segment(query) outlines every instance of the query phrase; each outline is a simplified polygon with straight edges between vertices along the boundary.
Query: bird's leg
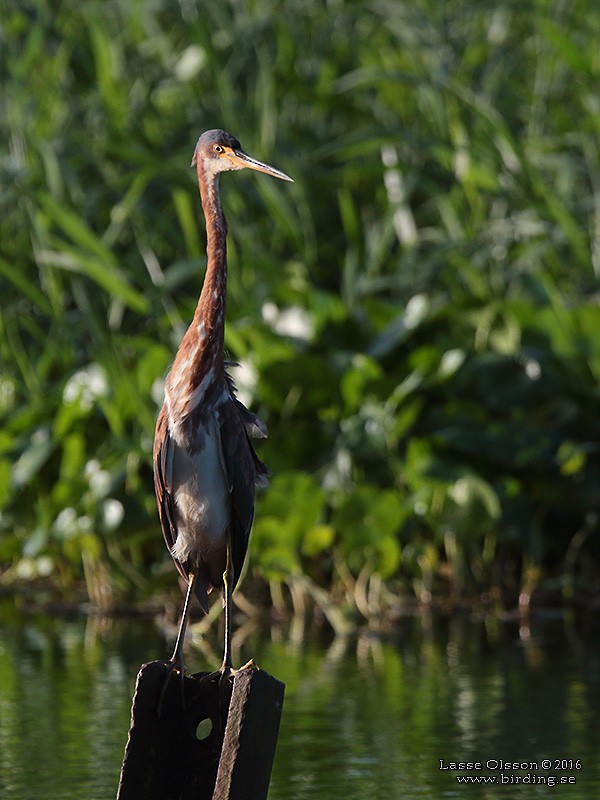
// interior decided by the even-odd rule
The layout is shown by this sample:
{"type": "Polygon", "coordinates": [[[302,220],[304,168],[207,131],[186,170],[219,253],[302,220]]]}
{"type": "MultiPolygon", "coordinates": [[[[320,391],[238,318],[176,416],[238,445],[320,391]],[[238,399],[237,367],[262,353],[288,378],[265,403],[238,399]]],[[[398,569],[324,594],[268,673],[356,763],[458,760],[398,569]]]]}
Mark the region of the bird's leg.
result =
{"type": "Polygon", "coordinates": [[[197,578],[197,572],[191,570],[188,580],[188,585],[181,618],[174,650],[171,658],[167,667],[167,672],[160,695],[157,708],[158,717],[160,714],[166,689],[173,671],[178,670],[181,676],[182,705],[184,694],[184,678],[185,670],[183,658],[183,648],[189,613],[190,604],[197,578]]]}
{"type": "Polygon", "coordinates": [[[188,620],[190,603],[197,577],[197,572],[192,570],[189,575],[188,582],[188,586],[180,624],[173,654],[170,661],[183,672],[184,671],[183,654],[183,647],[188,620]]]}
{"type": "Polygon", "coordinates": [[[228,542],[227,549],[227,557],[226,568],[223,574],[225,610],[225,639],[223,663],[220,669],[222,680],[235,674],[239,671],[246,669],[256,668],[256,664],[252,658],[238,670],[233,669],[232,648],[231,642],[232,636],[231,616],[232,598],[232,587],[234,578],[230,552],[230,545],[228,542]]]}
{"type": "Polygon", "coordinates": [[[231,559],[231,547],[229,539],[227,545],[227,551],[226,566],[223,576],[224,604],[224,650],[223,661],[220,669],[219,688],[219,703],[221,724],[225,725],[228,713],[232,687],[231,680],[235,673],[233,666],[231,647],[232,632],[231,627],[231,613],[233,576],[233,567],[231,559]]]}
{"type": "Polygon", "coordinates": [[[231,550],[230,543],[228,540],[227,547],[227,553],[226,568],[223,574],[224,596],[224,624],[225,632],[224,637],[225,641],[223,662],[220,670],[224,678],[231,673],[233,666],[231,647],[231,639],[232,635],[231,628],[231,610],[232,596],[233,572],[233,566],[231,560],[231,550]]]}

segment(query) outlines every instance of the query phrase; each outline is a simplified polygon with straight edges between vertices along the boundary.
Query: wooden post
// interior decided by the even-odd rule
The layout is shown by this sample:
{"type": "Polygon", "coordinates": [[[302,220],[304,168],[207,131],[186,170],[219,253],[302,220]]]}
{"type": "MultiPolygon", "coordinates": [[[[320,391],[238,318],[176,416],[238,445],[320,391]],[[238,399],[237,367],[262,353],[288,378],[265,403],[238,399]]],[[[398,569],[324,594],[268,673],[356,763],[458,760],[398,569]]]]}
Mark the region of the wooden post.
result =
{"type": "Polygon", "coordinates": [[[244,668],[223,682],[220,672],[184,676],[172,672],[158,711],[159,701],[170,662],[155,661],[142,666],[138,675],[132,708],[131,724],[120,777],[117,800],[266,800],[283,702],[284,684],[255,667],[244,668]]]}
{"type": "Polygon", "coordinates": [[[221,756],[212,800],[266,800],[278,734],[284,695],[284,684],[257,668],[240,670],[235,676],[221,756]]]}

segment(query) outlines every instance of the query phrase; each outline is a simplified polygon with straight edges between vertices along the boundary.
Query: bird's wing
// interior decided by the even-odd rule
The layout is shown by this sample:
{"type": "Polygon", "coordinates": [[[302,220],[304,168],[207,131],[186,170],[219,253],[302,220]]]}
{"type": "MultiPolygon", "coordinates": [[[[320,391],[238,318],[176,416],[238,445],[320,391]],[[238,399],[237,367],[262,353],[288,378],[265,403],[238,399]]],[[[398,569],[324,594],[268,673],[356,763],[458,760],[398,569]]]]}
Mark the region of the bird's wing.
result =
{"type": "MultiPolygon", "coordinates": [[[[175,519],[174,499],[172,489],[173,467],[173,444],[168,430],[167,409],[164,405],[157,420],[153,451],[154,481],[155,491],[162,530],[166,545],[171,554],[177,538],[177,527],[175,519]]],[[[178,559],[174,558],[175,563],[180,574],[187,580],[188,573],[185,567],[178,559]]]]}
{"type": "Polygon", "coordinates": [[[256,485],[266,485],[268,473],[266,466],[258,459],[249,437],[249,433],[263,437],[267,435],[266,427],[234,397],[219,408],[220,436],[224,464],[229,486],[231,502],[231,525],[230,530],[232,557],[234,572],[234,587],[239,578],[246,554],[254,513],[255,489],[256,485]]]}

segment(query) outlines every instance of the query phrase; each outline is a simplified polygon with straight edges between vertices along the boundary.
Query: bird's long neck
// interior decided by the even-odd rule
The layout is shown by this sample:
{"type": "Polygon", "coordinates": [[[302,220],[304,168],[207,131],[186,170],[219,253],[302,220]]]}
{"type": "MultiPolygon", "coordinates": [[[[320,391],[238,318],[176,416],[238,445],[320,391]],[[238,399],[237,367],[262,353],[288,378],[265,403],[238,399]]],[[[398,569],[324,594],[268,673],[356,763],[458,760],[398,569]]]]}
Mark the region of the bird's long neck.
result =
{"type": "Polygon", "coordinates": [[[207,268],[203,286],[193,319],[183,338],[165,384],[165,396],[173,434],[177,436],[179,422],[186,419],[204,404],[208,392],[223,382],[225,377],[223,356],[226,288],[226,246],[227,224],[220,203],[218,187],[218,174],[207,175],[200,164],[197,168],[202,205],[206,221],[207,237],[207,268]]]}
{"type": "Polygon", "coordinates": [[[206,346],[215,348],[221,354],[223,347],[227,268],[226,244],[227,230],[227,222],[221,206],[219,194],[219,173],[207,174],[199,165],[197,170],[201,199],[206,222],[207,240],[207,268],[203,286],[193,321],[199,325],[198,330],[203,332],[206,346]]]}

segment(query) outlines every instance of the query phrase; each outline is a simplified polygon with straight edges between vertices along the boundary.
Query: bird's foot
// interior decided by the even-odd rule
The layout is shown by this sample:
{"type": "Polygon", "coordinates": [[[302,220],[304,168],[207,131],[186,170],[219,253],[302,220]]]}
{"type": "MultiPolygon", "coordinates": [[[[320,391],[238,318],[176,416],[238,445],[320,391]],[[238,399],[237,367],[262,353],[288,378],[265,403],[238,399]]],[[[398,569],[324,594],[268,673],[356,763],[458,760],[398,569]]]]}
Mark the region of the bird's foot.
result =
{"type": "Polygon", "coordinates": [[[237,668],[236,672],[240,672],[244,670],[251,669],[258,669],[258,666],[254,660],[255,659],[250,659],[249,661],[238,669],[237,668]]]}
{"type": "Polygon", "coordinates": [[[178,672],[180,679],[180,687],[181,703],[183,710],[185,707],[185,668],[182,662],[174,658],[169,660],[166,665],[166,673],[157,704],[157,716],[160,718],[166,691],[168,687],[173,672],[178,672]]]}
{"type": "Polygon", "coordinates": [[[236,674],[244,670],[253,669],[258,669],[257,665],[252,658],[248,662],[239,668],[233,668],[233,666],[224,662],[219,670],[220,674],[219,683],[222,684],[228,680],[234,678],[236,674]]]}
{"type": "Polygon", "coordinates": [[[236,674],[241,671],[249,669],[259,669],[254,659],[250,659],[250,660],[240,667],[236,669],[232,665],[225,662],[222,665],[219,670],[223,676],[232,676],[236,674]]]}
{"type": "Polygon", "coordinates": [[[222,687],[235,676],[236,670],[230,665],[224,662],[221,666],[219,670],[220,675],[219,678],[219,683],[220,687],[222,687]]]}

